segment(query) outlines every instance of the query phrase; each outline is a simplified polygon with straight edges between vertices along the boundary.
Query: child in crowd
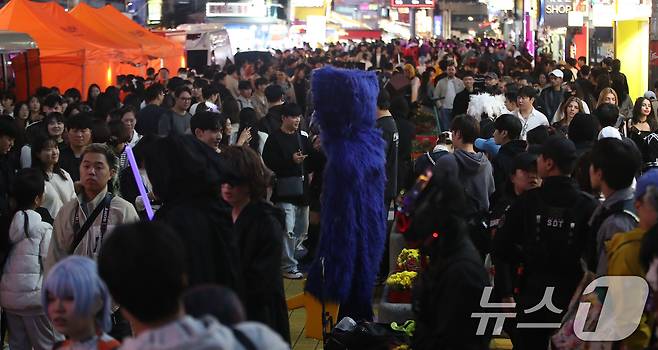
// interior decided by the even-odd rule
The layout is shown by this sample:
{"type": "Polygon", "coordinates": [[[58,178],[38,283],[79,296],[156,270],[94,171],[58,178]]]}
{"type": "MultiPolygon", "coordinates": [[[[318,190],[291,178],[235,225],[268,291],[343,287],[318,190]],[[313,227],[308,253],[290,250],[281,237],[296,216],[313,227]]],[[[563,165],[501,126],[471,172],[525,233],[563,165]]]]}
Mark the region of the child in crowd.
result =
{"type": "Polygon", "coordinates": [[[119,347],[120,343],[106,334],[111,328],[111,303],[109,293],[105,284],[98,275],[96,263],[89,258],[78,256],[69,256],[53,266],[44,283],[43,306],[57,331],[67,336],[66,341],[55,344],[53,350],[81,350],[114,349],[119,347]]]}
{"type": "Polygon", "coordinates": [[[18,209],[14,216],[9,229],[9,238],[11,246],[0,283],[0,304],[4,310],[8,321],[9,337],[9,345],[12,350],[34,349],[39,350],[51,349],[59,337],[53,329],[41,306],[41,289],[43,278],[43,270],[42,261],[47,253],[53,229],[51,225],[43,221],[41,215],[34,210],[43,203],[44,185],[44,177],[39,169],[24,169],[19,172],[14,185],[13,193],[18,209]]]}

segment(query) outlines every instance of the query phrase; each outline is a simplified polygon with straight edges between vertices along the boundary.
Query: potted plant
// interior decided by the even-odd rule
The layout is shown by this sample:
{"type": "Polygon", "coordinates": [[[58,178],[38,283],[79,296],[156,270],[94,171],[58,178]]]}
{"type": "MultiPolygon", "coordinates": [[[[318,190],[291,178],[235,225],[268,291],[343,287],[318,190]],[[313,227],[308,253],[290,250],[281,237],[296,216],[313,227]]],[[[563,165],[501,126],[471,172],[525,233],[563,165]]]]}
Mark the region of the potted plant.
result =
{"type": "Polygon", "coordinates": [[[421,262],[420,253],[418,249],[408,249],[404,248],[400,253],[397,258],[397,263],[398,271],[419,271],[421,268],[421,262]]]}
{"type": "Polygon", "coordinates": [[[417,271],[402,271],[390,275],[386,280],[386,284],[388,288],[388,302],[393,303],[411,303],[411,290],[413,282],[417,275],[417,271]]]}

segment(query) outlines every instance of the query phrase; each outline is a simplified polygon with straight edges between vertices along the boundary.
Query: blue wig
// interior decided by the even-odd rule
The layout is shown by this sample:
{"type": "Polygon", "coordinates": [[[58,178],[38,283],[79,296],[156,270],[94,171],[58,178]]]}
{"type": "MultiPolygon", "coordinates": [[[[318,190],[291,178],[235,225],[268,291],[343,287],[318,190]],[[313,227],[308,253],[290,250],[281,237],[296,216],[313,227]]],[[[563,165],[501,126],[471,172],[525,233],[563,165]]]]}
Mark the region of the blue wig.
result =
{"type": "Polygon", "coordinates": [[[81,317],[86,317],[93,316],[95,312],[95,308],[99,302],[102,304],[101,310],[96,313],[95,318],[98,329],[108,333],[112,327],[111,318],[111,302],[109,293],[105,284],[98,275],[96,262],[86,257],[78,256],[69,256],[56,264],[50,271],[44,283],[42,295],[42,304],[47,314],[48,302],[48,297],[51,296],[58,298],[73,298],[74,302],[74,310],[75,314],[81,317]]]}
{"type": "Polygon", "coordinates": [[[321,132],[322,146],[327,158],[323,180],[321,220],[321,237],[316,258],[310,269],[306,286],[306,290],[317,297],[323,296],[325,300],[341,303],[341,315],[350,316],[355,319],[372,319],[372,295],[374,283],[383,253],[386,230],[386,213],[384,207],[385,167],[384,142],[380,132],[375,126],[376,102],[379,91],[376,75],[372,72],[327,67],[314,71],[312,78],[312,94],[314,99],[315,113],[321,132]],[[325,259],[325,281],[323,286],[320,259],[325,259]]]}

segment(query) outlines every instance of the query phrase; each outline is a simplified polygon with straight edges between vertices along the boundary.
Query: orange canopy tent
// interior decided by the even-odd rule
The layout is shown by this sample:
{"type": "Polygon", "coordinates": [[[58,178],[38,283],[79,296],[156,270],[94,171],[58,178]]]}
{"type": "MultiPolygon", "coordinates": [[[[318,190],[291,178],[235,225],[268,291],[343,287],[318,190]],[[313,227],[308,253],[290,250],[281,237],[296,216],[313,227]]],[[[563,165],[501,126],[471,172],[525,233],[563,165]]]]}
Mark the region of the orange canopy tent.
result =
{"type": "Polygon", "coordinates": [[[91,26],[78,20],[67,12],[64,8],[52,0],[51,2],[42,3],[50,12],[52,21],[57,24],[68,28],[77,27],[91,39],[95,43],[113,50],[111,55],[114,59],[119,60],[127,64],[139,64],[143,60],[141,46],[123,41],[119,38],[113,36],[96,30],[91,26]]]}
{"type": "Polygon", "coordinates": [[[98,21],[97,26],[101,26],[106,30],[114,29],[114,31],[120,31],[123,38],[129,38],[134,42],[138,42],[148,54],[149,62],[149,66],[157,69],[165,67],[174,72],[180,67],[185,65],[185,54],[183,46],[168,40],[152,33],[127,17],[110,5],[107,5],[99,9],[92,8],[85,4],[81,3],[72,11],[73,15],[80,20],[84,17],[88,17],[85,22],[93,23],[93,20],[98,21]],[[95,12],[96,17],[92,17],[95,12]]]}
{"type": "Polygon", "coordinates": [[[106,82],[98,82],[94,81],[91,83],[96,83],[103,87],[113,84],[113,77],[119,74],[144,74],[138,67],[142,67],[146,65],[147,61],[140,46],[132,43],[123,41],[119,38],[95,29],[85,23],[79,21],[67,12],[59,5],[55,2],[49,2],[45,3],[55,16],[53,19],[57,24],[65,24],[68,26],[79,26],[84,32],[94,36],[97,43],[113,49],[112,54],[112,62],[108,62],[106,82]]]}
{"type": "MultiPolygon", "coordinates": [[[[171,50],[175,48],[171,45],[166,46],[160,42],[152,41],[152,37],[148,37],[141,31],[121,27],[108,15],[110,11],[105,11],[94,8],[81,1],[73,10],[69,11],[70,15],[97,32],[108,37],[121,41],[142,49],[144,56],[148,56],[153,59],[167,56],[171,54],[171,50]]],[[[119,14],[122,18],[126,16],[119,14]]]]}
{"type": "Polygon", "coordinates": [[[139,57],[140,52],[125,45],[120,46],[98,35],[66,13],[62,7],[54,3],[39,3],[26,0],[12,0],[0,10],[0,29],[24,32],[32,36],[39,46],[43,84],[47,86],[58,86],[61,90],[73,87],[78,88],[84,95],[90,83],[96,83],[103,87],[110,85],[113,79],[113,73],[120,64],[127,64],[128,61],[139,57]]]}

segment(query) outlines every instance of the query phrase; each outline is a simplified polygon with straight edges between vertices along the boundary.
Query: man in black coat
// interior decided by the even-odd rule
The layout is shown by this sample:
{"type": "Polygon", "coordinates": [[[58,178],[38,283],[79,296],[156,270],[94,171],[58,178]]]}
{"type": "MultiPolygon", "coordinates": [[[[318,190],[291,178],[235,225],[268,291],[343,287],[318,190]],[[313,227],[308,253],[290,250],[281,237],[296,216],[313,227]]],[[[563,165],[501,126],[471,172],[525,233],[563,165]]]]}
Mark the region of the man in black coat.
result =
{"type": "Polygon", "coordinates": [[[283,89],[278,85],[271,85],[266,88],[265,93],[269,108],[267,113],[258,123],[258,131],[270,134],[280,129],[282,122],[282,115],[285,107],[283,99],[284,95],[283,89]]]}
{"type": "Polygon", "coordinates": [[[400,96],[395,98],[391,102],[390,111],[395,120],[399,136],[398,159],[398,175],[397,188],[396,192],[409,189],[415,179],[411,178],[412,172],[412,159],[411,155],[413,142],[416,128],[414,123],[409,120],[409,115],[410,111],[408,103],[406,99],[400,96]]]}
{"type": "Polygon", "coordinates": [[[165,90],[163,86],[157,83],[150,86],[146,89],[146,101],[147,105],[138,112],[136,116],[137,121],[136,124],[135,129],[139,134],[144,136],[149,135],[158,135],[158,128],[160,117],[167,111],[161,107],[165,97],[165,90]]]}
{"type": "Polygon", "coordinates": [[[190,135],[173,135],[156,141],[147,153],[145,160],[147,172],[153,186],[153,191],[158,200],[162,200],[162,206],[156,213],[155,220],[169,224],[183,241],[185,247],[188,282],[190,286],[210,283],[219,284],[232,289],[239,295],[243,295],[242,280],[239,276],[239,259],[236,240],[233,233],[229,206],[219,198],[220,185],[229,170],[224,161],[215,150],[190,135]]]}
{"type": "MultiPolygon", "coordinates": [[[[517,324],[542,323],[560,323],[576,288],[580,282],[583,275],[580,261],[587,253],[590,243],[588,222],[597,203],[593,197],[581,191],[570,177],[577,159],[574,142],[558,136],[552,136],[542,145],[537,163],[538,175],[543,178],[542,187],[528,191],[516,199],[503,218],[504,222],[494,237],[493,260],[512,266],[524,265],[523,273],[512,277],[510,269],[497,269],[497,290],[504,303],[515,303],[517,324]],[[548,292],[551,306],[544,306],[533,312],[525,312],[540,304],[548,292]],[[518,291],[514,287],[513,280],[517,280],[518,291]],[[554,312],[556,307],[561,312],[554,312]]],[[[545,348],[555,328],[526,328],[518,327],[514,347],[520,350],[545,348]]]]}
{"type": "Polygon", "coordinates": [[[495,143],[501,146],[492,163],[494,180],[496,191],[494,198],[503,193],[510,184],[509,179],[509,175],[511,172],[514,159],[517,155],[526,151],[527,145],[526,141],[519,139],[522,126],[520,119],[512,114],[503,114],[494,121],[494,131],[493,135],[495,143]]]}
{"type": "Polygon", "coordinates": [[[376,127],[382,131],[382,136],[385,142],[385,147],[384,151],[386,159],[386,171],[387,179],[384,196],[386,209],[388,211],[391,203],[397,194],[398,172],[399,136],[397,126],[394,118],[389,110],[391,103],[390,101],[391,97],[385,89],[381,89],[377,101],[377,112],[376,127]]]}
{"type": "Polygon", "coordinates": [[[535,108],[546,116],[551,123],[555,114],[564,99],[564,90],[562,87],[564,77],[564,73],[558,69],[554,69],[549,75],[550,86],[542,90],[535,102],[535,108]]]}
{"type": "Polygon", "coordinates": [[[456,95],[453,104],[452,115],[453,119],[457,116],[466,113],[469,105],[471,95],[476,94],[474,87],[475,82],[474,77],[472,72],[466,71],[463,74],[462,79],[465,89],[456,95]]]}
{"type": "Polygon", "coordinates": [[[245,288],[243,303],[249,320],[260,322],[265,324],[281,335],[283,339],[290,343],[290,332],[283,281],[280,272],[282,245],[285,223],[285,214],[270,203],[263,200],[250,202],[243,208],[234,224],[234,231],[237,236],[241,262],[241,276],[244,280],[245,288]]]}

